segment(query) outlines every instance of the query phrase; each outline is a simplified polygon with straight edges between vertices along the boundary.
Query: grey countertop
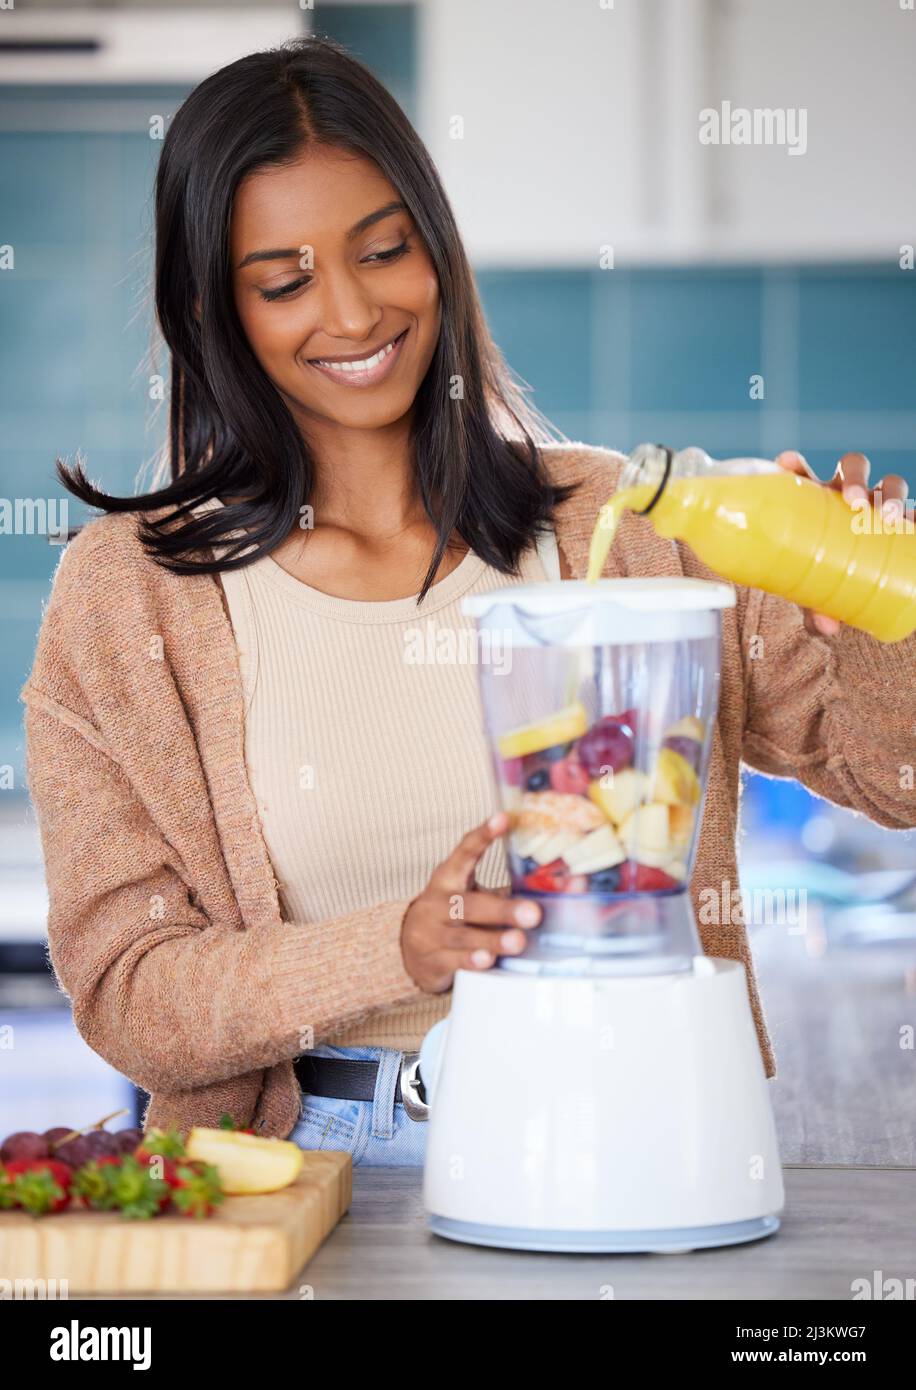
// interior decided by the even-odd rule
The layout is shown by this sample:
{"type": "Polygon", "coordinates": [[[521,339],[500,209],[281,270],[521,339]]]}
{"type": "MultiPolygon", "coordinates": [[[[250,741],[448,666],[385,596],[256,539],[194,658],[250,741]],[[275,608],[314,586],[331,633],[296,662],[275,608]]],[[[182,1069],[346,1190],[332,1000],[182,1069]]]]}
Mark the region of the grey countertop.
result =
{"type": "Polygon", "coordinates": [[[427,1228],[421,1198],[421,1176],[417,1169],[355,1168],[352,1208],[285,1298],[379,1300],[648,1299],[851,1300],[854,1279],[916,1278],[916,1169],[791,1167],[785,1170],[786,1202],[781,1229],[772,1237],[748,1245],[677,1255],[568,1255],[523,1253],[460,1245],[432,1235],[427,1228]]]}

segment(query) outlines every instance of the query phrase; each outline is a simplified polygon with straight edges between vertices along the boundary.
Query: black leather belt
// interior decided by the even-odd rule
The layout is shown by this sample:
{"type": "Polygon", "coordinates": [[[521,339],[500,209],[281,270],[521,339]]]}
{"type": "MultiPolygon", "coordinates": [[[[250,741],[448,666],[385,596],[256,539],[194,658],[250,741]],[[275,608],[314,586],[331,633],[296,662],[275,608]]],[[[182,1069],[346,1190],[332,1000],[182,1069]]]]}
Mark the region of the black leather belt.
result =
{"type": "MultiPolygon", "coordinates": [[[[325,1097],[372,1101],[374,1099],[379,1062],[367,1059],[333,1058],[318,1057],[305,1054],[294,1060],[294,1068],[300,1087],[304,1093],[325,1097]]],[[[399,1070],[394,1097],[395,1103],[403,1103],[399,1070]]]]}

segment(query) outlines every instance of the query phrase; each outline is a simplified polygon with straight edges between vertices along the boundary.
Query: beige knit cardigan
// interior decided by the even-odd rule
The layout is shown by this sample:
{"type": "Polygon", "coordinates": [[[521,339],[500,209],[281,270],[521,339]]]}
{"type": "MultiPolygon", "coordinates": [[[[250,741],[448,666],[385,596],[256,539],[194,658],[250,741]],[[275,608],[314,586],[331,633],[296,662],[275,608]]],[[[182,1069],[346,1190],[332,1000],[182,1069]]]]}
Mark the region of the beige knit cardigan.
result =
{"type": "MultiPolygon", "coordinates": [[[[215,1124],[223,1111],[266,1135],[289,1135],[301,1107],[291,1059],[346,1022],[424,995],[404,969],[398,938],[407,902],[387,902],[322,923],[284,921],[244,759],[243,696],[237,648],[218,582],[211,576],[170,575],[146,555],[135,533],[135,513],[96,517],[64,548],[44,614],[33,667],[23,691],[29,786],[41,833],[49,896],[50,958],[81,1035],[110,1064],[152,1094],[147,1125],[215,1124]]],[[[743,962],[766,1074],[776,1073],[740,910],[724,923],[706,924],[700,916],[700,892],[736,888],[740,763],[799,780],[818,794],[892,828],[916,825],[916,796],[901,768],[913,762],[916,719],[916,638],[888,646],[847,628],[830,638],[808,634],[797,606],[738,586],[736,609],[725,611],[720,702],[692,892],[704,951],[743,962]]],[[[555,512],[556,538],[574,576],[584,577],[589,540],[599,508],[615,488],[622,456],[576,442],[544,449],[546,465],[556,481],[582,480],[579,491],[555,512]]],[[[605,575],[715,577],[683,545],[657,538],[649,520],[627,515],[605,567],[605,575]]]]}

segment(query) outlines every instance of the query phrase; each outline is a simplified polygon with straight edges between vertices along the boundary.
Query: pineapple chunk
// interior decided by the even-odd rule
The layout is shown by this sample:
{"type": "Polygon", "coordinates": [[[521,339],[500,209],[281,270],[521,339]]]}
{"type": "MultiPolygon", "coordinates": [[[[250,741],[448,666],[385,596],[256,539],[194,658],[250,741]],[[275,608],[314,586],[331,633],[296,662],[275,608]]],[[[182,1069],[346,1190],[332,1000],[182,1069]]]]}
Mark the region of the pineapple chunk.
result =
{"type": "Polygon", "coordinates": [[[693,807],[681,805],[670,805],[669,810],[669,831],[672,844],[681,849],[686,849],[690,844],[694,828],[696,812],[693,807]]]}
{"type": "Polygon", "coordinates": [[[699,802],[701,795],[700,783],[694,770],[683,756],[672,749],[663,747],[659,752],[651,790],[651,800],[655,802],[664,802],[670,805],[681,805],[692,806],[699,802]]]}
{"type": "Polygon", "coordinates": [[[582,837],[576,846],[568,850],[563,856],[570,869],[577,874],[589,874],[613,867],[623,862],[626,855],[611,825],[607,824],[582,837]]]}
{"type": "Polygon", "coordinates": [[[505,759],[521,757],[561,744],[568,743],[584,734],[587,730],[589,721],[587,713],[581,702],[574,702],[546,718],[505,733],[498,740],[499,755],[505,759]]]}
{"type": "Polygon", "coordinates": [[[646,774],[636,769],[628,768],[617,772],[610,780],[610,786],[603,787],[599,778],[589,783],[588,794],[591,799],[615,826],[620,826],[632,812],[648,795],[649,780],[646,774]]]}

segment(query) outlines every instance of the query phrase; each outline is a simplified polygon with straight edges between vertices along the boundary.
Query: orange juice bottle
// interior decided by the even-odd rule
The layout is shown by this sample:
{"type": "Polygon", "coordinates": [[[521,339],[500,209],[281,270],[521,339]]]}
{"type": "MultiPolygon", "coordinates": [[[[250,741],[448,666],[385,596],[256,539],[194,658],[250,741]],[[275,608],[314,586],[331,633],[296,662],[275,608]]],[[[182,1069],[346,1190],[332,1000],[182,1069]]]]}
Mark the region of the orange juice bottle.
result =
{"type": "Polygon", "coordinates": [[[648,516],[659,536],[685,541],[703,563],[731,582],[765,590],[835,618],[886,642],[898,641],[916,631],[916,531],[910,506],[902,518],[887,522],[869,503],[850,507],[839,492],[789,472],[770,461],[751,459],[716,461],[695,447],[676,453],[662,446],[642,445],[635,450],[621,474],[617,492],[601,510],[591,541],[587,579],[593,583],[600,575],[624,510],[648,516]]]}

